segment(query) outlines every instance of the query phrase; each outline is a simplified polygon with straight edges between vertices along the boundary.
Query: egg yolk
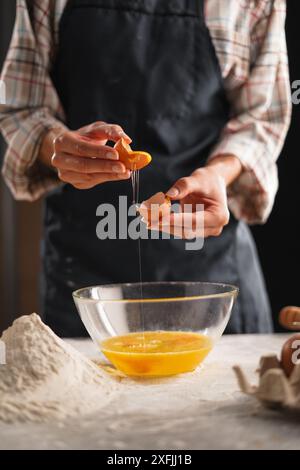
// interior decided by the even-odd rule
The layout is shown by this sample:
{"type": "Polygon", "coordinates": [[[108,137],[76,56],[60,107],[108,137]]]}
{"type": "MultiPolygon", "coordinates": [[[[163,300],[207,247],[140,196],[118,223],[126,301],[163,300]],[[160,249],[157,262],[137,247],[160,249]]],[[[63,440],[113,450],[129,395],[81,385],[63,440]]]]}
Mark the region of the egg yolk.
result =
{"type": "Polygon", "coordinates": [[[212,343],[211,339],[204,335],[192,332],[170,331],[148,331],[132,333],[122,336],[117,336],[104,340],[101,344],[101,350],[106,357],[117,369],[130,376],[165,376],[178,374],[193,371],[205,358],[212,348],[212,343]]]}

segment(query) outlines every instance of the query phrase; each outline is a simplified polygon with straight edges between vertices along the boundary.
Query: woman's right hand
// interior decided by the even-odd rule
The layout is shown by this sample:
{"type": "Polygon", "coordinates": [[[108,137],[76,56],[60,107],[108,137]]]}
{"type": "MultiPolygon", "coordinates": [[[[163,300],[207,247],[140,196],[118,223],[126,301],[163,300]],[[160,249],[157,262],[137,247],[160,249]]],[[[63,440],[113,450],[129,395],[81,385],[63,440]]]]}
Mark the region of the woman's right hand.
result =
{"type": "Polygon", "coordinates": [[[55,167],[59,177],[62,181],[70,184],[79,189],[88,189],[105,182],[124,180],[130,178],[130,173],[119,160],[118,152],[113,148],[106,145],[107,141],[117,142],[121,138],[125,139],[129,144],[132,140],[128,137],[120,126],[103,122],[95,122],[76,131],[65,130],[56,134],[55,138],[52,137],[52,148],[51,165],[55,167]]]}

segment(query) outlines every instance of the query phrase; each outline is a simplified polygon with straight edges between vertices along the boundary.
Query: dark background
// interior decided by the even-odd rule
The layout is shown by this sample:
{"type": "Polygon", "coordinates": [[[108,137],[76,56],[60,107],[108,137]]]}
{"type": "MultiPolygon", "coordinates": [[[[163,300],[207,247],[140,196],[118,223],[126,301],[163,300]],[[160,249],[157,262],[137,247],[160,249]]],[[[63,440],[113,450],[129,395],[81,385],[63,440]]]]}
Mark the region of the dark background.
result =
{"type": "MultiPolygon", "coordinates": [[[[294,106],[292,125],[279,162],[280,187],[271,217],[265,225],[254,227],[253,231],[257,244],[271,301],[276,331],[280,330],[277,320],[279,310],[286,305],[300,305],[300,289],[298,277],[300,257],[300,248],[298,214],[300,199],[300,151],[299,147],[300,125],[300,105],[294,106]]],[[[0,177],[0,292],[1,296],[0,311],[0,331],[8,325],[18,315],[38,310],[39,247],[39,241],[41,230],[40,203],[14,202],[0,177]]],[[[300,80],[299,25],[300,17],[300,0],[288,0],[288,13],[286,26],[290,65],[291,83],[295,80],[300,80]]],[[[0,69],[6,53],[14,20],[15,0],[0,0],[0,69]]],[[[0,164],[5,145],[0,140],[0,164]]]]}
{"type": "MultiPolygon", "coordinates": [[[[292,122],[284,148],[278,162],[279,170],[279,189],[272,214],[266,225],[254,227],[253,230],[264,272],[271,302],[276,329],[280,328],[277,321],[279,310],[286,305],[300,305],[300,278],[299,274],[300,252],[300,172],[300,105],[293,105],[293,113],[292,122]]],[[[290,80],[291,84],[296,80],[300,80],[300,53],[299,48],[300,0],[287,0],[288,7],[287,12],[286,32],[290,65],[290,80]]]]}

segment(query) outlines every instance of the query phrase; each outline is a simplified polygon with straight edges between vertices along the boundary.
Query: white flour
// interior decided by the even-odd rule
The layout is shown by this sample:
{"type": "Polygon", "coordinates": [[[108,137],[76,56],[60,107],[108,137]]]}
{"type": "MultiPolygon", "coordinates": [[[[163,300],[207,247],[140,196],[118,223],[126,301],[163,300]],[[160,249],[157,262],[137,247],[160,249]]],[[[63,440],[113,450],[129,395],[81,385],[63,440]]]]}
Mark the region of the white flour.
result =
{"type": "Polygon", "coordinates": [[[5,343],[6,351],[6,365],[0,365],[0,420],[8,422],[21,421],[46,421],[50,419],[61,420],[67,418],[91,414],[106,405],[115,394],[117,385],[115,381],[99,369],[96,365],[54,334],[52,330],[43,323],[38,315],[32,314],[18,318],[3,334],[1,340],[5,343]]]}

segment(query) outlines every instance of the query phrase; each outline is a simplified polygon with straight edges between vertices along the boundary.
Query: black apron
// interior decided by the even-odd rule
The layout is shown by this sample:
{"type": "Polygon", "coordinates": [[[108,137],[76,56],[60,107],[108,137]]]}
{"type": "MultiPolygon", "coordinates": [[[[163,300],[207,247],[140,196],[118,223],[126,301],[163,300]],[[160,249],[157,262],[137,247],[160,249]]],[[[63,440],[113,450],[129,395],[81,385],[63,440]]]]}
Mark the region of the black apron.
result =
{"type": "MultiPolygon", "coordinates": [[[[204,165],[212,147],[217,142],[229,116],[229,108],[224,89],[220,68],[204,17],[204,0],[69,0],[60,23],[59,46],[52,72],[52,78],[66,113],[66,124],[73,130],[98,120],[120,124],[133,140],[134,148],[151,152],[154,161],[140,173],[140,200],[146,199],[157,191],[166,191],[181,177],[204,165]]],[[[44,277],[44,314],[46,322],[59,334],[65,336],[80,336],[86,333],[72,301],[72,291],[83,286],[111,283],[139,282],[138,249],[136,240],[99,240],[96,235],[97,216],[96,209],[100,203],[111,203],[117,208],[119,195],[125,195],[132,201],[130,180],[103,184],[89,190],[78,190],[67,184],[56,189],[47,196],[45,204],[44,277]]],[[[143,281],[218,281],[237,285],[241,289],[227,331],[231,333],[252,332],[267,332],[271,330],[270,310],[263,280],[252,238],[246,225],[232,218],[220,237],[207,239],[201,251],[186,251],[184,240],[141,240],[143,281]]]]}

